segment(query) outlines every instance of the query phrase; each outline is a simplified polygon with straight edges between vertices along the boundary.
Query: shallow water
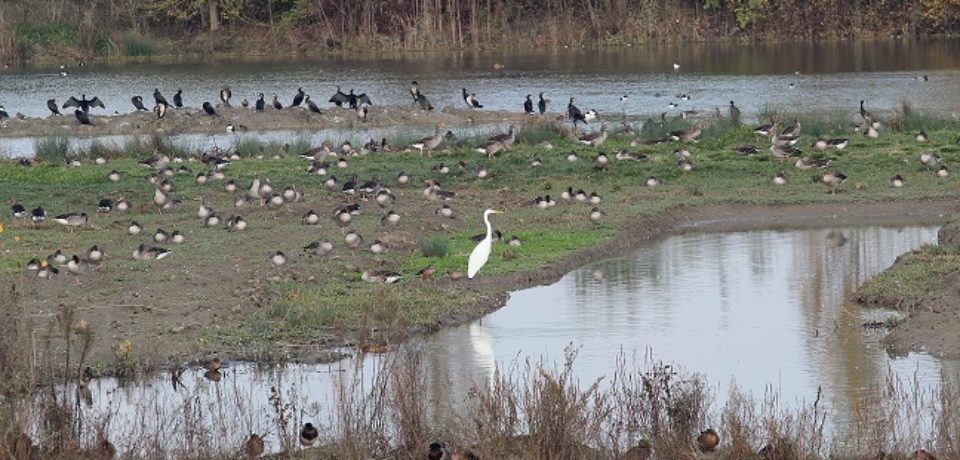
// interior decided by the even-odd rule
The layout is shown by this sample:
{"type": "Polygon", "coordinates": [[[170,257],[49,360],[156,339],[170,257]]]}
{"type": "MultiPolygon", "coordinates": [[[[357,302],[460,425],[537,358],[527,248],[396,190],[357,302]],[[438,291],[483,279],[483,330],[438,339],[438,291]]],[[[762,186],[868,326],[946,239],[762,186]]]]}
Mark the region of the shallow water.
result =
{"type": "MultiPolygon", "coordinates": [[[[718,400],[713,409],[721,408],[732,385],[759,398],[772,391],[785,409],[810,405],[821,388],[831,426],[842,429],[855,423],[857,401],[873,394],[888,376],[909,383],[907,390],[932,391],[943,381],[958,382],[958,362],[938,360],[923,353],[891,358],[878,345],[879,334],[860,327],[865,320],[889,315],[846,302],[857,285],[892,264],[897,255],[936,240],[936,226],[858,227],[713,233],[696,232],[670,237],[620,257],[575,270],[553,284],[513,292],[505,307],[481,319],[412,341],[408,346],[420,350],[428,387],[429,404],[437,414],[464,402],[472,385],[485,388],[494,377],[494,371],[511,372],[528,359],[554,368],[563,364],[565,348],[579,349],[574,371],[581,383],[610,378],[621,356],[630,368],[645,369],[644,365],[658,360],[704,376],[718,400]]],[[[308,420],[332,427],[337,391],[351,392],[350,380],[368,391],[376,387],[376,375],[389,355],[369,355],[358,364],[350,359],[327,365],[295,365],[263,371],[242,363],[229,363],[220,384],[203,379],[201,370],[186,370],[180,390],[172,390],[169,373],[141,384],[118,387],[118,381],[107,378],[93,383],[93,405],[83,411],[90,421],[111,414],[111,433],[121,447],[132,448],[122,435],[164,422],[157,439],[175,446],[184,439],[184,426],[172,424],[186,409],[199,414],[210,429],[227,431],[218,448],[235,449],[250,432],[267,432],[271,450],[280,447],[269,401],[270,387],[279,388],[285,400],[297,403],[292,427],[308,420]]]]}
{"type": "Polygon", "coordinates": [[[142,95],[147,106],[152,106],[152,92],[157,87],[170,100],[177,89],[182,87],[186,106],[199,107],[203,101],[219,102],[219,89],[225,85],[232,87],[235,105],[245,97],[252,103],[259,92],[278,95],[287,106],[300,86],[323,108],[339,84],[345,91],[367,92],[376,106],[409,104],[409,83],[416,79],[438,109],[445,106],[462,107],[461,87],[478,94],[486,109],[521,111],[525,95],[547,92],[552,112],[564,112],[568,97],[577,96],[581,110],[596,109],[602,115],[617,120],[622,112],[641,117],[688,110],[708,112],[718,108],[725,114],[729,101],[734,99],[746,118],[754,118],[763,108],[778,107],[805,113],[855,113],[862,98],[876,115],[884,115],[906,98],[919,110],[954,116],[960,88],[954,83],[960,75],[960,39],[939,39],[918,41],[888,40],[749,45],[731,44],[686,44],[682,46],[639,46],[598,49],[563,49],[544,51],[411,53],[372,57],[253,61],[92,63],[80,68],[68,64],[66,77],[61,77],[57,66],[0,70],[0,101],[11,115],[19,112],[31,117],[47,117],[46,100],[54,97],[61,105],[70,95],[97,95],[107,104],[106,114],[132,112],[131,96],[142,95]],[[686,102],[675,97],[680,94],[690,95],[686,102]],[[668,107],[669,102],[679,103],[677,108],[668,107]],[[916,80],[926,74],[928,81],[916,80]]]}

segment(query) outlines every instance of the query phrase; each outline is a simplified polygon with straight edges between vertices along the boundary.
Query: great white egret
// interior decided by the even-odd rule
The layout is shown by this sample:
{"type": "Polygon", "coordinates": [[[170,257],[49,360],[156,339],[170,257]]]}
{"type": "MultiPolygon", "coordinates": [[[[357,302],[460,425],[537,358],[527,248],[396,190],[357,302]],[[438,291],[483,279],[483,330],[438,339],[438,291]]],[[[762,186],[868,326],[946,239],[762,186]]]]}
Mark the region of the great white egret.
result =
{"type": "Polygon", "coordinates": [[[473,278],[480,269],[487,261],[491,252],[492,240],[493,233],[489,218],[489,214],[502,213],[502,211],[488,209],[483,212],[483,217],[486,227],[486,236],[474,249],[471,253],[468,260],[468,278],[473,278]]]}

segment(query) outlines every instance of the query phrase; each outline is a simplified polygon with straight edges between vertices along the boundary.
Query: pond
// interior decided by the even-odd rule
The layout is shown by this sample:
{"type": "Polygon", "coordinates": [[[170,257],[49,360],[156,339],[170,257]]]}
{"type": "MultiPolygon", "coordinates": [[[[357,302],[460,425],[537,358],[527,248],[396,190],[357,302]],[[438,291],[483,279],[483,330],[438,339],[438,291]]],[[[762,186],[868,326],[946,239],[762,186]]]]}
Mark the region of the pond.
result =
{"type": "MultiPolygon", "coordinates": [[[[759,398],[773,393],[786,410],[810,403],[822,395],[832,429],[841,430],[856,424],[858,401],[875,393],[887,379],[914,382],[908,391],[931,392],[943,382],[957,382],[959,365],[922,354],[891,358],[877,343],[881,333],[861,327],[866,320],[886,318],[894,313],[865,310],[849,301],[852,291],[868,278],[891,265],[897,255],[936,241],[936,226],[871,226],[805,229],[722,232],[693,231],[654,242],[620,258],[598,262],[573,271],[554,284],[515,291],[503,308],[478,320],[412,340],[407,346],[419,350],[431,410],[448,411],[463,404],[471,387],[487,388],[497,372],[513,373],[527,360],[553,367],[563,364],[566,350],[576,349],[575,376],[580,382],[609,381],[621,358],[629,369],[640,369],[660,361],[703,376],[717,400],[712,410],[721,409],[732,385],[759,398]]],[[[186,412],[197,414],[210,429],[228,434],[215,440],[232,450],[251,432],[270,432],[274,413],[269,401],[272,386],[297,406],[296,422],[313,421],[328,427],[337,423],[333,414],[339,394],[374,387],[379,368],[390,354],[321,365],[295,365],[264,370],[245,363],[229,363],[220,383],[203,379],[203,370],[189,369],[181,378],[181,388],[172,387],[169,373],[154,380],[120,387],[115,379],[101,379],[92,385],[92,405],[83,410],[90,420],[110,419],[112,437],[123,448],[124,435],[143,427],[157,431],[158,442],[185,443],[184,426],[173,421],[186,412]]]]}

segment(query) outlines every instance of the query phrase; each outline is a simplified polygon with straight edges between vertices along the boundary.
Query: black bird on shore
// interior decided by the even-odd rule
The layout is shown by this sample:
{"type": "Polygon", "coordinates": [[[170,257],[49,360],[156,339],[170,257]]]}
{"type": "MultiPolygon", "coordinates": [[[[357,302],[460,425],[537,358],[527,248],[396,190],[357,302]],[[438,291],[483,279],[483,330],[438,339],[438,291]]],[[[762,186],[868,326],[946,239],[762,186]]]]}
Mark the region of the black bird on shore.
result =
{"type": "Polygon", "coordinates": [[[231,92],[230,88],[225,86],[221,89],[220,94],[220,98],[223,103],[225,107],[232,107],[229,101],[232,96],[232,92],[231,92]]]}
{"type": "Polygon", "coordinates": [[[302,88],[301,86],[299,89],[298,87],[298,92],[294,97],[292,102],[291,107],[299,107],[303,101],[305,97],[305,93],[302,88]]]}
{"type": "Polygon", "coordinates": [[[275,110],[280,110],[283,108],[282,104],[280,103],[276,94],[274,94],[272,104],[275,110]]]}
{"type": "Polygon", "coordinates": [[[182,89],[178,89],[178,90],[173,97],[175,107],[179,108],[183,107],[182,96],[182,89]]]}
{"type": "Polygon", "coordinates": [[[305,95],[304,101],[310,111],[310,112],[320,114],[321,112],[318,106],[311,100],[309,95],[305,95]]]}
{"type": "Polygon", "coordinates": [[[49,99],[47,102],[47,106],[50,111],[51,111],[53,115],[62,115],[57,104],[55,99],[49,99]]]}
{"type": "Polygon", "coordinates": [[[65,109],[70,107],[74,107],[78,108],[84,112],[89,112],[90,108],[105,108],[103,102],[97,97],[87,100],[84,93],[79,100],[72,96],[63,104],[62,108],[65,109]]]}
{"type": "Polygon", "coordinates": [[[545,93],[541,92],[539,95],[538,107],[539,111],[540,114],[544,114],[546,110],[549,100],[545,99],[544,96],[545,93]]]}
{"type": "Polygon", "coordinates": [[[581,110],[577,107],[574,104],[575,97],[571,97],[567,107],[568,111],[568,116],[572,121],[575,128],[577,121],[581,121],[585,124],[587,124],[586,118],[581,110]]]}
{"type": "Polygon", "coordinates": [[[422,110],[431,111],[435,109],[424,94],[420,93],[416,99],[416,103],[422,110]]]}
{"type": "Polygon", "coordinates": [[[482,103],[481,105],[478,98],[477,98],[475,93],[469,94],[465,88],[462,88],[462,96],[465,102],[470,108],[474,109],[479,108],[483,108],[482,103]]]}
{"type": "Polygon", "coordinates": [[[348,104],[350,108],[356,110],[358,105],[358,96],[356,95],[355,94],[353,89],[351,88],[350,92],[347,96],[348,100],[348,104]]]}
{"type": "Polygon", "coordinates": [[[531,94],[528,94],[525,100],[523,105],[525,113],[530,114],[534,113],[533,103],[531,94]]]}
{"type": "Polygon", "coordinates": [[[264,93],[259,93],[258,98],[255,103],[255,108],[256,112],[263,112],[265,107],[264,93]]]}
{"type": "Polygon", "coordinates": [[[210,102],[204,102],[202,106],[202,107],[204,111],[208,115],[213,116],[217,115],[217,114],[213,106],[210,102]]]}
{"type": "Polygon", "coordinates": [[[344,103],[349,103],[349,98],[347,94],[343,93],[340,86],[337,86],[337,89],[334,95],[327,101],[334,104],[338,107],[342,107],[344,103]]]}
{"type": "Polygon", "coordinates": [[[0,106],[0,119],[3,119],[10,118],[9,114],[8,114],[5,109],[1,104],[0,106]]]}
{"type": "Polygon", "coordinates": [[[162,103],[169,106],[169,104],[165,97],[160,93],[158,88],[155,88],[153,95],[157,104],[162,103]]]}
{"type": "Polygon", "coordinates": [[[143,104],[143,101],[141,96],[137,95],[132,97],[131,101],[134,106],[137,110],[138,111],[147,111],[147,110],[143,104]]]}
{"type": "Polygon", "coordinates": [[[417,81],[412,81],[410,90],[409,90],[415,104],[420,102],[420,97],[422,94],[419,89],[419,85],[417,81]]]}
{"type": "Polygon", "coordinates": [[[75,109],[75,116],[81,125],[93,125],[87,113],[79,109],[75,109]]]}

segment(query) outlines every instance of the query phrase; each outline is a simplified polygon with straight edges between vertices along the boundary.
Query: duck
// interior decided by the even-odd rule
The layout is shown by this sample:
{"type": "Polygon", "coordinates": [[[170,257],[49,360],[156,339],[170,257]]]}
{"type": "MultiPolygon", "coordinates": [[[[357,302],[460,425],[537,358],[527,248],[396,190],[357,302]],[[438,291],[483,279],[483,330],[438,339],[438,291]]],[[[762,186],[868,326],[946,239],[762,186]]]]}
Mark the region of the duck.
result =
{"type": "Polygon", "coordinates": [[[168,257],[171,253],[171,251],[167,249],[159,247],[149,247],[144,244],[140,244],[133,252],[133,258],[136,260],[159,260],[168,257]]]}
{"type": "Polygon", "coordinates": [[[597,119],[598,115],[597,111],[593,109],[591,109],[585,112],[584,113],[584,121],[589,122],[597,119]]]}
{"type": "Polygon", "coordinates": [[[784,172],[781,171],[774,175],[774,176],[771,180],[772,184],[780,186],[781,185],[785,185],[787,182],[787,178],[784,172]]]}
{"type": "Polygon", "coordinates": [[[320,241],[314,241],[307,245],[303,247],[304,253],[308,255],[324,256],[330,253],[333,249],[333,245],[330,241],[322,240],[320,241]]]}
{"type": "Polygon", "coordinates": [[[431,280],[436,272],[436,268],[431,265],[428,265],[417,272],[417,275],[421,280],[426,281],[431,280]]]}
{"type": "Polygon", "coordinates": [[[305,447],[309,447],[314,445],[319,437],[319,433],[316,427],[315,427],[309,422],[305,423],[300,431],[300,442],[301,446],[305,447]]]}
{"type": "Polygon", "coordinates": [[[54,217],[54,221],[67,227],[72,232],[74,227],[80,227],[86,225],[88,221],[88,217],[86,213],[65,213],[54,217]]]}
{"type": "Polygon", "coordinates": [[[735,148],[735,152],[740,155],[744,155],[746,156],[758,154],[761,150],[759,148],[753,145],[741,145],[735,148]]]}
{"type": "Polygon", "coordinates": [[[419,150],[422,156],[426,151],[428,157],[432,157],[432,150],[439,146],[443,139],[440,133],[441,124],[437,124],[435,127],[435,132],[433,136],[425,137],[411,144],[410,147],[419,150]]]}
{"type": "Polygon", "coordinates": [[[899,174],[892,176],[889,181],[890,185],[895,188],[900,188],[904,186],[905,186],[906,182],[904,178],[899,174]]]}
{"type": "Polygon", "coordinates": [[[805,169],[824,168],[830,165],[830,160],[822,159],[814,159],[814,158],[805,156],[800,158],[795,162],[795,166],[799,169],[805,169]]]}
{"type": "Polygon", "coordinates": [[[700,433],[696,439],[701,452],[713,452],[719,444],[720,440],[719,436],[713,428],[708,428],[700,433]]]}
{"type": "Polygon", "coordinates": [[[483,108],[483,105],[479,101],[475,93],[468,93],[466,89],[462,87],[462,96],[466,104],[472,109],[483,108]]]}
{"type": "Polygon", "coordinates": [[[578,141],[583,144],[589,145],[593,147],[599,147],[607,138],[607,132],[608,128],[606,123],[603,123],[599,131],[597,132],[592,132],[578,137],[578,141]]]}
{"type": "Polygon", "coordinates": [[[368,269],[361,274],[361,279],[368,282],[390,284],[395,283],[401,279],[401,274],[396,272],[384,270],[372,269],[368,269]]]}

